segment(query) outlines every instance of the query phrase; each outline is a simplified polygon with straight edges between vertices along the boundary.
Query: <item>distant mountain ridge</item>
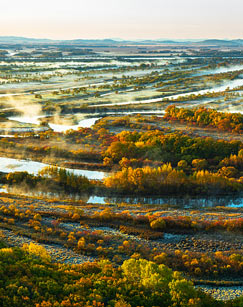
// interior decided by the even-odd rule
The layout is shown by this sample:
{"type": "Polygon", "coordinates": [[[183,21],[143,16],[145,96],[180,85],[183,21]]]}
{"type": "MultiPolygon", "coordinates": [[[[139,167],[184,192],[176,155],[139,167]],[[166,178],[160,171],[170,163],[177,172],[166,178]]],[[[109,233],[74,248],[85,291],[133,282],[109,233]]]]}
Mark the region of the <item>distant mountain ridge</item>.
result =
{"type": "Polygon", "coordinates": [[[122,45],[126,44],[139,45],[148,45],[152,44],[165,45],[198,45],[221,46],[243,46],[243,39],[224,40],[220,39],[191,40],[174,40],[164,39],[152,40],[148,39],[142,40],[133,40],[111,39],[80,39],[62,40],[44,39],[32,38],[13,36],[0,36],[0,44],[52,44],[56,45],[57,44],[90,45],[122,45]]]}
{"type": "Polygon", "coordinates": [[[198,43],[200,44],[213,45],[226,45],[230,46],[235,45],[243,45],[243,39],[227,40],[211,39],[207,39],[209,40],[205,40],[198,43]]]}
{"type": "Polygon", "coordinates": [[[50,39],[46,39],[30,38],[14,36],[0,36],[0,43],[33,43],[31,42],[40,43],[46,43],[54,41],[50,39]]]}

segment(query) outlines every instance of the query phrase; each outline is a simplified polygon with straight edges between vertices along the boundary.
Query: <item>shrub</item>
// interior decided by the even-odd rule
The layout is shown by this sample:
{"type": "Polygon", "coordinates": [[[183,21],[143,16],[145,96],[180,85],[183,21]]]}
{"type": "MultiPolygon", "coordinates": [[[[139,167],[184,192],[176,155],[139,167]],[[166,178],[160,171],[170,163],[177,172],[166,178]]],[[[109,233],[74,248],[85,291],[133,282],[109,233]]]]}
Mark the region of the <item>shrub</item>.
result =
{"type": "Polygon", "coordinates": [[[155,220],[154,220],[150,223],[150,227],[153,229],[158,230],[164,230],[166,227],[166,223],[163,218],[159,218],[155,220]]]}

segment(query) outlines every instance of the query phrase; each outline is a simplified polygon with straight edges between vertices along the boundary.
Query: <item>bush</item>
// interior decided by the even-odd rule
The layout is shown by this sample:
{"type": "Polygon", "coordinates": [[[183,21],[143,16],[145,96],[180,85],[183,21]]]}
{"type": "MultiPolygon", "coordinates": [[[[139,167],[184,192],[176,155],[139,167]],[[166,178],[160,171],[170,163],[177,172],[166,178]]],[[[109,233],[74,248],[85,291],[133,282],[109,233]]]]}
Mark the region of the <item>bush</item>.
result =
{"type": "Polygon", "coordinates": [[[163,218],[159,218],[155,220],[154,220],[150,223],[150,227],[153,229],[158,230],[164,230],[166,227],[166,223],[163,218]]]}

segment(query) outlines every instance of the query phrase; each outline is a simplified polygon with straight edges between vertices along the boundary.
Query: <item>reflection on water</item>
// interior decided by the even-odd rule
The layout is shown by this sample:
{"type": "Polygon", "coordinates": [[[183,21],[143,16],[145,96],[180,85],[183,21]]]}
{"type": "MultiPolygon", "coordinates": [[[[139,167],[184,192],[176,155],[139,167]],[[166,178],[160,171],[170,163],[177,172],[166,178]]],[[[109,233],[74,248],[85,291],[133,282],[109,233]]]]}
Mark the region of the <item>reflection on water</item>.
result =
{"type": "Polygon", "coordinates": [[[179,206],[184,208],[209,207],[223,206],[232,207],[243,207],[243,196],[237,197],[228,196],[216,197],[204,197],[206,198],[198,197],[151,197],[111,197],[91,196],[87,202],[90,203],[104,204],[107,203],[116,203],[139,204],[162,205],[168,204],[169,205],[174,205],[179,206]]]}
{"type": "Polygon", "coordinates": [[[36,191],[27,191],[29,192],[20,191],[16,188],[2,186],[0,189],[0,193],[16,193],[24,195],[33,196],[53,197],[57,198],[66,199],[71,199],[75,201],[82,201],[89,204],[98,204],[102,205],[109,204],[123,204],[160,205],[169,205],[187,209],[194,208],[210,208],[219,206],[226,207],[234,207],[243,208],[243,195],[236,197],[229,196],[213,197],[192,197],[188,196],[184,197],[108,197],[95,195],[89,196],[90,195],[70,194],[64,194],[48,192],[36,191]]]}

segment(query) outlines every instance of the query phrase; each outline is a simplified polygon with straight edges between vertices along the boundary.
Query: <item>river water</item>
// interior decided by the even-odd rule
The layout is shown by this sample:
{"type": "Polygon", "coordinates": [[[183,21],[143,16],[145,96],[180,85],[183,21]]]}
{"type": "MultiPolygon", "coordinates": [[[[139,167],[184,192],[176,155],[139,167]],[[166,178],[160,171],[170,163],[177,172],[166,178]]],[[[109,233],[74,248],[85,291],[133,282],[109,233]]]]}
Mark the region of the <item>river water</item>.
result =
{"type": "MultiPolygon", "coordinates": [[[[10,158],[0,157],[0,172],[8,173],[13,172],[23,172],[25,171],[31,174],[38,175],[38,172],[44,168],[45,167],[50,166],[52,166],[47,164],[39,162],[28,160],[22,160],[10,158]]],[[[97,171],[93,171],[78,169],[74,169],[64,168],[68,171],[75,174],[81,176],[79,175],[85,176],[89,179],[92,179],[101,180],[105,177],[106,173],[105,172],[97,171]]]]}
{"type": "MultiPolygon", "coordinates": [[[[70,129],[76,130],[79,128],[89,128],[93,125],[94,125],[96,121],[100,119],[100,117],[95,117],[91,118],[88,118],[81,120],[78,124],[74,125],[63,125],[52,123],[48,123],[49,127],[55,132],[65,132],[68,130],[72,130],[70,129]]],[[[39,119],[47,117],[48,116],[42,115],[44,116],[31,116],[33,117],[25,116],[19,116],[9,117],[8,119],[22,123],[29,124],[39,125],[40,123],[39,119]]],[[[25,129],[23,128],[19,128],[21,132],[21,129],[25,129]]]]}
{"type": "Polygon", "coordinates": [[[94,195],[89,197],[87,201],[89,203],[95,203],[99,204],[114,203],[137,204],[162,205],[173,205],[185,208],[204,208],[220,206],[233,207],[243,208],[243,195],[236,197],[229,196],[209,197],[195,197],[191,196],[177,197],[135,197],[129,196],[125,197],[106,197],[94,195]]]}

